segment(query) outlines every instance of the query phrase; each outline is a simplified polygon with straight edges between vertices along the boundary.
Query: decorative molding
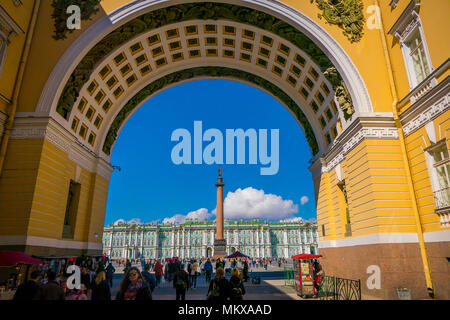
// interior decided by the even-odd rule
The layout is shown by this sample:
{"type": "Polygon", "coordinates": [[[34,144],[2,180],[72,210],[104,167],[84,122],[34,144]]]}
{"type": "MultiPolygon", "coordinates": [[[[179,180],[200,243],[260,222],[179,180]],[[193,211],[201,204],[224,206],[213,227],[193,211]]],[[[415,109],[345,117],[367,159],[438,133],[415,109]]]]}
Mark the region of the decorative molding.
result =
{"type": "Polygon", "coordinates": [[[450,58],[444,62],[436,69],[431,73],[430,73],[426,79],[425,79],[417,86],[412,90],[403,98],[401,100],[398,105],[399,108],[403,108],[408,102],[412,104],[416,103],[419,99],[426,95],[426,94],[432,90],[439,84],[437,79],[443,74],[449,70],[450,66],[450,58]]]}
{"type": "Polygon", "coordinates": [[[342,108],[349,118],[354,111],[352,99],[348,90],[344,89],[342,77],[328,57],[309,37],[289,24],[271,15],[251,8],[216,2],[201,2],[199,3],[189,3],[176,5],[152,11],[138,17],[117,28],[99,41],[82,59],[70,76],[59,98],[56,110],[64,119],[68,120],[72,109],[82,87],[89,79],[95,65],[104,57],[116,48],[144,32],[174,23],[199,19],[224,19],[251,25],[273,33],[290,42],[307,53],[312,60],[320,67],[322,71],[333,70],[325,75],[332,85],[339,98],[338,101],[346,103],[342,108]]]}
{"type": "Polygon", "coordinates": [[[351,43],[355,42],[359,42],[364,34],[363,30],[365,21],[363,10],[364,6],[361,0],[339,0],[335,1],[321,0],[310,0],[312,4],[314,1],[322,12],[322,13],[318,15],[319,19],[325,18],[326,22],[330,24],[336,25],[343,29],[343,33],[351,43]]]}
{"type": "Polygon", "coordinates": [[[418,15],[420,8],[420,0],[411,0],[409,4],[398,19],[391,28],[388,33],[395,36],[401,41],[415,26],[419,22],[418,15]]]}
{"type": "Polygon", "coordinates": [[[447,92],[447,94],[421,112],[411,120],[406,123],[403,127],[403,130],[406,137],[435,118],[449,109],[450,105],[450,92],[447,92]]]}
{"type": "Polygon", "coordinates": [[[413,104],[428,92],[432,90],[438,83],[437,79],[435,78],[433,78],[428,81],[427,81],[420,85],[415,89],[413,95],[412,93],[410,100],[412,105],[413,104]]]}
{"type": "Polygon", "coordinates": [[[5,33],[6,39],[9,40],[9,38],[13,33],[18,34],[23,34],[25,33],[22,29],[12,18],[1,5],[0,7],[0,33],[5,33]]]}
{"type": "Polygon", "coordinates": [[[8,115],[2,111],[0,109],[0,142],[3,135],[4,129],[5,131],[5,127],[8,117],[8,115]]]}
{"type": "Polygon", "coordinates": [[[322,172],[328,172],[330,171],[341,162],[344,160],[346,154],[359,144],[363,139],[371,138],[382,139],[398,139],[398,132],[396,128],[363,128],[356,133],[351,139],[344,144],[341,151],[332,160],[328,162],[326,166],[322,168],[322,172]]]}
{"type": "Polygon", "coordinates": [[[321,172],[325,173],[330,171],[344,160],[347,153],[351,151],[354,148],[362,141],[369,138],[374,139],[398,139],[398,131],[390,113],[385,114],[375,114],[371,117],[363,117],[359,118],[336,139],[332,147],[325,157],[321,159],[322,165],[321,172]]]}
{"type": "MultiPolygon", "coordinates": [[[[118,8],[108,15],[102,16],[75,40],[65,52],[54,68],[43,89],[36,110],[52,116],[63,124],[63,118],[55,112],[59,98],[72,72],[85,55],[94,47],[98,40],[106,36],[120,26],[146,12],[170,5],[172,0],[161,0],[159,1],[131,1],[118,8]]],[[[314,41],[319,48],[325,53],[336,67],[347,85],[355,108],[356,117],[360,112],[369,112],[373,110],[372,103],[367,88],[356,66],[339,43],[315,21],[298,10],[282,2],[262,0],[232,0],[233,4],[249,7],[268,13],[285,21],[314,41]]],[[[352,123],[348,121],[343,123],[344,129],[352,123]]],[[[190,2],[201,2],[198,0],[193,0],[190,2]]]]}
{"type": "Polygon", "coordinates": [[[235,69],[222,67],[197,67],[199,68],[186,69],[180,72],[172,73],[165,76],[150,83],[129,100],[116,116],[108,131],[102,149],[106,155],[110,155],[112,146],[117,138],[120,129],[130,113],[141,103],[148,97],[154,93],[163,89],[168,86],[183,81],[187,79],[191,79],[203,76],[235,78],[244,80],[260,87],[269,92],[282,101],[285,106],[291,110],[304,129],[305,136],[310,146],[313,156],[319,152],[319,146],[313,130],[307,118],[300,107],[281,89],[269,81],[256,75],[243,71],[235,69]]]}
{"type": "Polygon", "coordinates": [[[397,6],[399,0],[391,0],[390,4],[389,4],[392,9],[395,9],[397,6]]]}
{"type": "Polygon", "coordinates": [[[52,5],[54,9],[52,16],[54,23],[54,33],[53,38],[56,40],[63,39],[67,38],[66,34],[74,32],[75,31],[67,28],[67,22],[69,15],[67,12],[67,8],[71,5],[78,5],[80,9],[81,15],[81,20],[88,20],[95,14],[99,11],[98,6],[101,0],[53,0],[52,5]]]}
{"type": "Polygon", "coordinates": [[[14,5],[17,7],[23,5],[22,0],[13,0],[14,5]]]}

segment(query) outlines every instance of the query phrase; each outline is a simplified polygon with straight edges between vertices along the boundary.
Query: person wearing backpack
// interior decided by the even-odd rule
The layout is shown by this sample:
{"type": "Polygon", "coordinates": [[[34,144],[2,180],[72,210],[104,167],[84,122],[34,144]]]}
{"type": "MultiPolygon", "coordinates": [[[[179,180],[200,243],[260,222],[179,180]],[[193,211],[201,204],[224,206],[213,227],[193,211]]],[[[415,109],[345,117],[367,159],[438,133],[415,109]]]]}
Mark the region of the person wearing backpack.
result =
{"type": "Polygon", "coordinates": [[[219,267],[216,271],[216,275],[213,280],[211,280],[208,290],[207,300],[215,302],[219,302],[228,300],[230,296],[230,284],[225,277],[225,272],[223,268],[219,267]]]}
{"type": "Polygon", "coordinates": [[[239,271],[236,267],[232,271],[232,275],[230,279],[230,285],[231,289],[230,294],[230,300],[234,301],[237,300],[243,300],[243,295],[245,295],[245,288],[240,278],[239,271]]]}
{"type": "Polygon", "coordinates": [[[161,280],[163,273],[164,275],[163,267],[160,262],[159,260],[155,263],[154,269],[156,280],[156,286],[159,287],[161,280]]]}
{"type": "Polygon", "coordinates": [[[147,263],[144,267],[144,272],[143,270],[142,275],[145,280],[149,286],[150,289],[153,294],[153,292],[156,286],[156,276],[152,273],[149,272],[150,268],[150,265],[148,264],[147,263]]]}
{"type": "Polygon", "coordinates": [[[211,281],[211,276],[213,269],[212,263],[211,262],[209,257],[206,262],[204,264],[203,269],[205,272],[205,282],[207,283],[211,281]]]}
{"type": "Polygon", "coordinates": [[[184,265],[181,265],[179,270],[175,272],[175,274],[173,280],[173,287],[175,288],[176,292],[176,300],[185,300],[185,296],[186,292],[189,288],[189,281],[188,274],[184,269],[184,265]]]}
{"type": "Polygon", "coordinates": [[[195,289],[197,285],[197,276],[199,267],[197,262],[195,261],[197,260],[193,260],[193,262],[191,265],[191,270],[189,271],[190,279],[190,285],[195,289]]]}

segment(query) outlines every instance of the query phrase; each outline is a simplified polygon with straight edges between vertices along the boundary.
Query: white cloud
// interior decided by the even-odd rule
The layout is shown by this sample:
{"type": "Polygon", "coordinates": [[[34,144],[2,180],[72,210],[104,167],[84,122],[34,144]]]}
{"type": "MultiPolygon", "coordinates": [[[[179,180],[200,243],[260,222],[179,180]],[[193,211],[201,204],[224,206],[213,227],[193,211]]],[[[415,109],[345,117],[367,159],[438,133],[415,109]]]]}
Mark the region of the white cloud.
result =
{"type": "Polygon", "coordinates": [[[294,204],[292,200],[283,200],[280,196],[273,194],[265,194],[264,190],[258,190],[251,187],[243,189],[238,189],[234,192],[228,192],[228,193],[224,201],[224,217],[231,220],[240,219],[252,219],[257,218],[261,219],[278,220],[292,217],[293,214],[298,212],[298,205],[294,204]]]}
{"type": "Polygon", "coordinates": [[[138,225],[143,223],[141,222],[140,218],[134,218],[128,221],[123,220],[125,219],[119,219],[113,223],[113,225],[126,224],[136,224],[138,225]]]}
{"type": "Polygon", "coordinates": [[[299,217],[292,217],[294,218],[280,220],[280,222],[290,223],[291,222],[303,222],[304,220],[303,218],[299,217]]]}
{"type": "Polygon", "coordinates": [[[310,199],[306,196],[302,196],[300,200],[301,204],[302,205],[306,204],[309,200],[310,199]]]}
{"type": "Polygon", "coordinates": [[[195,211],[191,211],[186,215],[177,214],[169,218],[165,218],[162,222],[163,224],[165,223],[178,224],[182,224],[188,219],[192,220],[203,221],[207,220],[213,216],[213,214],[208,212],[207,208],[202,208],[195,211]]]}

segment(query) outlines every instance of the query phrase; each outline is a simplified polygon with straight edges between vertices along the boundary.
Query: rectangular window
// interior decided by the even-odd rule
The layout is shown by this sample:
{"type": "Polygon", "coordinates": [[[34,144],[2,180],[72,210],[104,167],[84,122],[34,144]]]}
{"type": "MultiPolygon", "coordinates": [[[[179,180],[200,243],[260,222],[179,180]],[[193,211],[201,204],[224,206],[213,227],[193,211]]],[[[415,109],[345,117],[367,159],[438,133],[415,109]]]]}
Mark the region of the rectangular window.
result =
{"type": "Polygon", "coordinates": [[[403,41],[403,52],[406,65],[409,77],[411,89],[415,87],[419,84],[430,74],[432,70],[431,65],[427,51],[426,45],[421,32],[420,24],[412,33],[408,38],[403,41]]]}
{"type": "Polygon", "coordinates": [[[442,142],[437,144],[432,148],[428,152],[428,160],[433,188],[436,208],[437,210],[445,208],[450,207],[450,162],[449,151],[446,144],[445,140],[442,142]]]}
{"type": "Polygon", "coordinates": [[[341,211],[345,212],[345,217],[343,218],[343,222],[345,227],[344,232],[345,230],[345,236],[347,237],[352,235],[351,227],[350,212],[349,214],[348,200],[346,186],[345,182],[344,180],[339,183],[338,184],[338,188],[340,191],[340,196],[341,200],[340,202],[344,205],[340,208],[344,209],[341,211]]]}
{"type": "Polygon", "coordinates": [[[68,196],[67,198],[65,215],[63,228],[63,232],[62,237],[65,238],[73,238],[75,222],[76,222],[76,217],[80,195],[81,185],[71,180],[69,186],[68,196]]]}

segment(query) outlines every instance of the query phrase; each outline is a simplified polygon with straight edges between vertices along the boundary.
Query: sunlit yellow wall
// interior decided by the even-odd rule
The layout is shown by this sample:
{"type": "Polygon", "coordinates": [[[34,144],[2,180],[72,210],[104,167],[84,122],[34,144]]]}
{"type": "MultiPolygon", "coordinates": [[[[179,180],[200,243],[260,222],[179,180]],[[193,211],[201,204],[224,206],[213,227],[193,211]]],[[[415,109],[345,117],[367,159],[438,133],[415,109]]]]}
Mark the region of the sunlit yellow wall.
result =
{"type": "MultiPolygon", "coordinates": [[[[65,153],[46,141],[36,140],[11,140],[3,174],[0,183],[0,235],[26,234],[61,239],[66,199],[70,179],[75,179],[76,165],[65,153]],[[11,212],[16,219],[11,223],[11,212]]],[[[342,177],[346,180],[352,225],[352,236],[358,236],[387,232],[404,233],[416,232],[408,190],[405,169],[403,165],[399,140],[366,139],[352,150],[341,164],[342,177]]],[[[41,4],[35,33],[19,99],[18,112],[33,112],[43,88],[53,68],[63,54],[77,37],[99,18],[129,1],[125,0],[103,0],[100,12],[89,21],[82,21],[82,30],[69,34],[67,39],[57,41],[52,38],[53,26],[51,1],[43,0],[41,4]]],[[[321,11],[308,0],[285,0],[284,2],[305,14],[322,26],[342,46],[358,69],[367,87],[376,112],[392,112],[392,97],[379,30],[364,29],[365,34],[360,42],[351,44],[338,26],[327,24],[316,16],[321,11]]],[[[108,181],[97,174],[81,169],[79,180],[82,186],[75,231],[74,240],[100,242],[106,205],[108,181]],[[94,232],[99,234],[98,240],[93,238],[94,232]]],[[[433,198],[423,149],[430,145],[423,128],[406,138],[407,146],[419,208],[425,231],[440,231],[439,218],[434,212],[433,198]]],[[[327,225],[324,240],[345,239],[345,214],[343,199],[337,186],[337,177],[334,169],[316,179],[318,223],[327,225]]],[[[450,23],[445,15],[450,11],[450,2],[446,0],[421,1],[420,15],[433,67],[437,68],[447,59],[450,46],[445,32],[450,29],[450,23]]],[[[397,40],[387,33],[409,3],[409,1],[399,1],[397,8],[392,11],[388,1],[380,0],[381,11],[398,93],[400,100],[410,92],[403,56],[397,40]]],[[[12,39],[0,82],[0,93],[10,100],[25,38],[24,34],[12,39]]],[[[23,1],[24,5],[18,8],[13,7],[12,1],[2,1],[2,5],[23,30],[27,30],[34,1],[23,1]]],[[[448,132],[448,112],[435,120],[436,132],[448,132]]],[[[375,0],[363,0],[365,9],[374,4],[375,0]]],[[[450,74],[447,70],[438,80],[441,81],[450,74]]],[[[0,110],[6,110],[6,105],[0,100],[0,110]]]]}
{"type": "MultiPolygon", "coordinates": [[[[23,6],[16,7],[13,3],[13,1],[1,1],[0,4],[8,13],[15,22],[24,32],[18,35],[12,35],[10,45],[9,43],[6,59],[3,66],[3,69],[0,75],[0,94],[8,100],[12,100],[13,90],[19,64],[25,41],[26,36],[25,32],[27,32],[33,7],[33,1],[23,1],[23,6]]],[[[0,110],[5,111],[7,110],[7,103],[0,98],[0,110]]]]}
{"type": "MultiPolygon", "coordinates": [[[[351,222],[352,236],[362,236],[380,233],[412,233],[416,231],[416,226],[412,211],[412,204],[407,184],[406,174],[401,156],[401,150],[398,140],[378,139],[366,139],[349,152],[341,166],[343,174],[341,176],[346,183],[351,222]]],[[[322,175],[322,181],[317,208],[319,225],[326,223],[327,227],[325,240],[345,239],[345,214],[343,197],[338,187],[338,180],[334,169],[328,173],[322,175]]]]}
{"type": "MultiPolygon", "coordinates": [[[[431,146],[428,136],[424,127],[423,127],[407,137],[406,141],[408,154],[410,161],[411,171],[418,205],[424,232],[429,232],[442,230],[439,217],[435,212],[435,206],[433,190],[431,183],[428,164],[426,158],[425,149],[431,146]]],[[[450,111],[448,111],[437,118],[433,121],[437,141],[446,140],[449,147],[450,111]]]]}
{"type": "Polygon", "coordinates": [[[11,140],[8,146],[7,155],[4,165],[4,169],[0,181],[0,235],[4,236],[23,235],[27,233],[29,218],[34,194],[37,175],[43,143],[43,139],[35,139],[25,140],[20,139],[16,140],[11,140]]]}
{"type": "Polygon", "coordinates": [[[0,183],[0,232],[2,236],[24,235],[63,240],[87,241],[100,243],[106,206],[106,200],[108,184],[107,180],[82,168],[77,169],[80,171],[78,178],[76,172],[77,164],[69,159],[67,154],[46,140],[38,139],[12,139],[10,143],[4,171],[0,183]],[[73,239],[62,239],[64,218],[70,180],[74,180],[81,184],[81,191],[73,239]],[[92,235],[95,231],[100,235],[96,240],[92,235]]]}
{"type": "MultiPolygon", "coordinates": [[[[450,46],[449,41],[442,41],[448,38],[447,31],[450,27],[450,22],[448,18],[448,12],[450,12],[450,2],[446,0],[431,0],[433,1],[422,0],[420,3],[420,9],[419,14],[425,35],[425,39],[430,55],[432,67],[436,69],[449,58],[450,46]]],[[[386,35],[388,41],[388,48],[392,61],[392,66],[398,91],[399,99],[403,98],[410,92],[410,88],[403,56],[399,42],[393,35],[386,35]]],[[[396,8],[392,10],[388,3],[391,1],[383,1],[379,0],[385,31],[387,34],[409,4],[411,0],[399,1],[396,8]]]]}

